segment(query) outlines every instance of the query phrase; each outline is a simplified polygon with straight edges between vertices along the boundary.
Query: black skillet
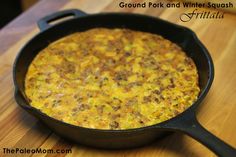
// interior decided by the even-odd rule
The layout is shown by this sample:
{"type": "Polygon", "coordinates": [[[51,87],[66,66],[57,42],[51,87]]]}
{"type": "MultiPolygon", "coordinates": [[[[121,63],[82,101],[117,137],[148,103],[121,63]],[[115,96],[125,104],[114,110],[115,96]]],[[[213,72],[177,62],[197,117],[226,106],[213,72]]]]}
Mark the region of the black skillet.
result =
{"type": "Polygon", "coordinates": [[[208,92],[212,83],[214,75],[214,69],[212,60],[207,50],[199,40],[193,31],[187,28],[156,18],[144,15],[124,13],[109,13],[93,14],[89,15],[81,11],[72,9],[74,10],[69,10],[61,11],[45,17],[38,21],[40,32],[23,47],[16,58],[13,71],[13,76],[15,87],[15,98],[17,103],[24,109],[38,118],[56,133],[64,137],[82,144],[102,148],[117,149],[141,146],[151,142],[165,135],[169,132],[178,131],[185,133],[202,143],[218,155],[228,157],[236,156],[236,150],[209,132],[200,125],[196,118],[196,110],[198,106],[202,101],[208,92]],[[124,130],[106,130],[90,129],[71,125],[55,119],[48,116],[36,109],[30,106],[28,101],[24,93],[24,81],[28,66],[40,50],[44,48],[50,43],[70,33],[83,31],[95,27],[120,28],[126,28],[159,34],[182,47],[185,52],[193,59],[197,67],[199,75],[199,82],[201,90],[198,100],[189,108],[187,110],[175,117],[159,124],[141,128],[124,130]],[[52,22],[71,15],[71,18],[57,24],[49,24],[52,22]]]}

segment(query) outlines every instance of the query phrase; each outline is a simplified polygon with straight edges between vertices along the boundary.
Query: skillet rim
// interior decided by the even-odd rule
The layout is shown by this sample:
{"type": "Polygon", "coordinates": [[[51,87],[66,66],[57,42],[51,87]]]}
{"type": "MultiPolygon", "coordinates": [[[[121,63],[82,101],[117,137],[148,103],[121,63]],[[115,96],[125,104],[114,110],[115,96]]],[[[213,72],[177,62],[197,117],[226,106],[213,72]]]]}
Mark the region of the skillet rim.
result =
{"type": "MultiPolygon", "coordinates": [[[[40,31],[24,44],[25,45],[21,48],[16,57],[13,66],[13,81],[15,89],[14,97],[18,105],[22,107],[24,109],[28,111],[31,111],[42,116],[46,118],[48,118],[61,125],[65,125],[66,127],[70,127],[76,129],[93,132],[108,133],[128,133],[142,131],[144,130],[157,128],[160,129],[169,129],[168,124],[173,122],[173,123],[181,117],[188,115],[190,113],[195,114],[195,111],[198,106],[203,100],[206,96],[209,91],[214,79],[214,66],[211,55],[210,54],[206,48],[199,39],[194,31],[184,26],[178,25],[174,23],[161,19],[157,17],[141,14],[136,13],[114,12],[108,12],[104,13],[100,13],[90,14],[85,13],[83,16],[70,19],[67,20],[56,24],[42,31],[40,31]],[[176,116],[169,119],[160,123],[144,127],[119,130],[107,130],[103,129],[89,128],[73,125],[59,120],[49,116],[38,109],[31,106],[30,104],[19,89],[18,82],[17,84],[16,72],[17,64],[21,55],[26,47],[31,44],[32,41],[39,37],[40,34],[46,33],[52,29],[55,29],[55,26],[62,25],[60,24],[65,24],[66,22],[71,21],[78,20],[82,18],[86,18],[94,16],[108,16],[106,15],[113,16],[132,16],[138,18],[140,17],[144,18],[148,18],[151,20],[160,21],[169,25],[171,25],[171,27],[176,27],[185,31],[190,34],[190,38],[193,38],[194,42],[199,45],[202,51],[201,53],[204,53],[204,55],[208,62],[209,72],[207,83],[201,91],[200,95],[199,95],[197,100],[189,107],[187,109],[176,116]],[[19,102],[19,97],[23,100],[24,105],[23,103],[19,102]]],[[[42,119],[35,115],[34,115],[38,120],[43,121],[42,119]]]]}

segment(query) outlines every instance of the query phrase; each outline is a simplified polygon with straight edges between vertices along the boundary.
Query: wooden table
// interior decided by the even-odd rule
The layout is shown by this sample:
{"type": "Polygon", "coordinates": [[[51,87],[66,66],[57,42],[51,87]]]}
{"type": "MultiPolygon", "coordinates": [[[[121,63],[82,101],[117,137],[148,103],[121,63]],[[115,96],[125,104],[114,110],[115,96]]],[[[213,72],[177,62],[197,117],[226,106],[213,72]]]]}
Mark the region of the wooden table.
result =
{"type": "MultiPolygon", "coordinates": [[[[215,66],[215,79],[212,87],[205,101],[201,106],[199,110],[198,118],[204,127],[231,145],[236,147],[236,140],[235,136],[236,128],[236,69],[236,15],[232,14],[225,14],[225,18],[221,20],[194,20],[184,23],[179,20],[179,14],[188,10],[183,8],[171,9],[139,8],[137,9],[122,9],[118,7],[119,0],[101,0],[97,1],[91,0],[75,0],[71,1],[63,0],[41,0],[41,1],[14,20],[0,31],[0,114],[0,156],[9,156],[3,153],[3,148],[9,148],[13,147],[24,148],[51,148],[54,150],[59,149],[72,148],[72,153],[65,156],[89,156],[95,157],[102,156],[126,156],[130,157],[137,156],[147,157],[158,156],[186,156],[190,157],[203,156],[214,156],[214,154],[201,144],[189,137],[180,133],[175,133],[154,143],[144,147],[128,150],[119,150],[113,151],[96,149],[72,143],[64,140],[56,135],[46,127],[33,117],[21,109],[15,102],[13,96],[14,90],[12,78],[12,66],[16,55],[21,47],[34,35],[39,31],[36,25],[36,21],[47,14],[60,10],[72,8],[77,8],[89,13],[104,12],[122,12],[120,11],[141,13],[157,17],[182,25],[186,26],[194,30],[200,39],[206,46],[210,52],[213,58],[215,66]]],[[[49,156],[46,154],[25,154],[22,156],[49,156]]],[[[54,156],[64,156],[66,154],[54,154],[54,156]]],[[[17,156],[15,153],[11,156],[17,156]]]]}

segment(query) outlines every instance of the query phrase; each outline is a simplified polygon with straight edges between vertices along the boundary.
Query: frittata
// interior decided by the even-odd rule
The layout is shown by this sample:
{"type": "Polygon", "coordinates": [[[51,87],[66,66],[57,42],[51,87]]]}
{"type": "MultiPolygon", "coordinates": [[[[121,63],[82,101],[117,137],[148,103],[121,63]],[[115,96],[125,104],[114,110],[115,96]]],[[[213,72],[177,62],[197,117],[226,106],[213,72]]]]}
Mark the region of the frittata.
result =
{"type": "Polygon", "coordinates": [[[200,91],[198,83],[198,76],[197,69],[192,59],[186,55],[184,51],[177,45],[159,35],[126,29],[93,28],[83,32],[78,32],[64,37],[50,44],[45,48],[39,52],[30,65],[25,80],[25,93],[31,105],[47,115],[64,122],[74,125],[89,128],[112,130],[129,129],[153,125],[167,120],[181,113],[194,103],[197,99],[200,91]]]}

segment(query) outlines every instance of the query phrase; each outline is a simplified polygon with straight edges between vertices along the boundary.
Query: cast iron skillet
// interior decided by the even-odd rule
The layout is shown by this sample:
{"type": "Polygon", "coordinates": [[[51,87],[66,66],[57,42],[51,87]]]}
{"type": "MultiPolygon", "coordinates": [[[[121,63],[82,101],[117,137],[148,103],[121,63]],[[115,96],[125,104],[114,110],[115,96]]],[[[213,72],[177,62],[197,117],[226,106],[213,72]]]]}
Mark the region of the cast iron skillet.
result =
{"type": "Polygon", "coordinates": [[[37,22],[41,32],[28,42],[21,50],[16,58],[13,71],[13,76],[15,87],[15,98],[17,103],[24,109],[38,118],[56,133],[64,137],[82,144],[102,148],[106,148],[115,149],[135,147],[144,145],[165,135],[169,132],[178,131],[185,133],[197,140],[206,146],[220,156],[236,156],[236,150],[216,137],[201,126],[196,118],[196,110],[198,106],[202,101],[208,92],[212,83],[214,75],[214,69],[212,60],[207,50],[199,40],[193,31],[187,28],[156,18],[144,15],[124,13],[109,13],[93,14],[89,15],[81,11],[72,9],[58,12],[45,17],[37,22]],[[30,106],[28,101],[24,93],[24,81],[28,66],[40,50],[44,48],[50,43],[64,36],[74,32],[83,31],[95,27],[120,28],[127,28],[161,35],[182,47],[185,51],[194,61],[197,67],[199,74],[199,80],[201,92],[197,101],[188,109],[179,115],[171,119],[156,125],[134,129],[122,130],[102,130],[85,128],[68,124],[50,117],[36,109],[30,106]],[[74,16],[57,24],[50,24],[50,22],[63,18],[69,16],[74,16]]]}

